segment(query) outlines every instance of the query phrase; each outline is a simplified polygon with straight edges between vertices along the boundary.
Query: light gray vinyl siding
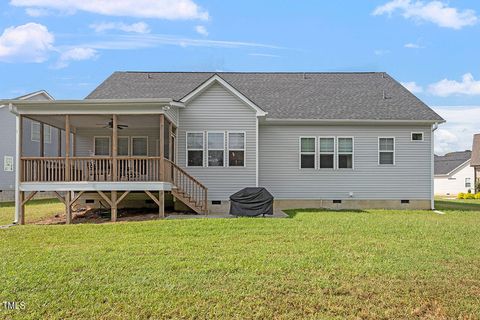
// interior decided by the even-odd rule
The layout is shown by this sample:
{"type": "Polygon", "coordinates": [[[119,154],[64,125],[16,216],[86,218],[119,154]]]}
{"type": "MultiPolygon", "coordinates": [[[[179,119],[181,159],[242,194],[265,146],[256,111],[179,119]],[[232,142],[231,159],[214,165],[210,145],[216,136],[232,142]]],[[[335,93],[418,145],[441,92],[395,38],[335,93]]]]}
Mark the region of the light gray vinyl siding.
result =
{"type": "Polygon", "coordinates": [[[178,126],[179,108],[174,106],[171,106],[170,109],[165,111],[165,115],[170,118],[173,122],[175,126],[178,126]]]}
{"type": "MultiPolygon", "coordinates": [[[[353,199],[430,199],[431,193],[431,128],[426,126],[273,126],[260,126],[259,147],[259,185],[265,187],[278,199],[344,199],[349,198],[349,192],[353,192],[353,199]],[[299,169],[299,140],[299,136],[354,136],[354,169],[299,169]],[[378,140],[380,136],[389,137],[395,137],[395,165],[378,165],[378,140]],[[411,131],[424,132],[424,142],[410,141],[411,131]]],[[[318,154],[316,158],[318,168],[318,154]]]]}
{"type": "MultiPolygon", "coordinates": [[[[193,100],[183,109],[179,110],[180,122],[177,137],[177,163],[209,188],[208,193],[209,200],[227,200],[231,194],[245,187],[255,186],[256,182],[256,112],[220,85],[214,84],[193,100]],[[186,131],[228,131],[246,131],[246,167],[186,167],[186,131]]],[[[207,156],[204,151],[204,161],[207,162],[207,156]]]]}
{"type": "MultiPolygon", "coordinates": [[[[111,136],[112,132],[111,130],[106,130],[101,128],[95,129],[82,129],[77,129],[76,142],[76,156],[82,157],[83,156],[90,156],[94,151],[94,136],[111,136]]],[[[118,131],[118,136],[121,137],[127,136],[129,137],[144,136],[148,136],[148,156],[158,156],[158,147],[159,133],[158,129],[153,128],[149,129],[126,129],[118,131]]]]}
{"type": "Polygon", "coordinates": [[[16,121],[15,116],[10,112],[8,107],[0,108],[0,137],[0,165],[1,163],[0,172],[0,190],[15,190],[15,171],[9,172],[4,171],[4,156],[10,156],[15,158],[16,154],[16,121]]]}

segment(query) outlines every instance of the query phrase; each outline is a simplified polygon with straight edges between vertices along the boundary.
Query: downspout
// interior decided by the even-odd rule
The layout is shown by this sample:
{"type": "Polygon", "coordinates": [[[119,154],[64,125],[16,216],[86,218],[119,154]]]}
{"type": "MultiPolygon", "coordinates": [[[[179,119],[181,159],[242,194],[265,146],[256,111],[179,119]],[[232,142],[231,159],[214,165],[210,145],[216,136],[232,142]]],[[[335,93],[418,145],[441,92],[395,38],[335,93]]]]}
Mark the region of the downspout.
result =
{"type": "Polygon", "coordinates": [[[20,169],[19,171],[20,165],[20,155],[21,143],[20,139],[21,135],[20,133],[21,127],[21,117],[18,113],[14,108],[14,107],[10,102],[9,107],[10,111],[16,115],[16,144],[15,167],[15,213],[14,224],[19,224],[20,208],[21,205],[20,200],[20,169]]]}
{"type": "Polygon", "coordinates": [[[431,210],[435,210],[434,191],[434,130],[435,132],[438,128],[438,123],[434,123],[432,126],[431,137],[431,210]]]}

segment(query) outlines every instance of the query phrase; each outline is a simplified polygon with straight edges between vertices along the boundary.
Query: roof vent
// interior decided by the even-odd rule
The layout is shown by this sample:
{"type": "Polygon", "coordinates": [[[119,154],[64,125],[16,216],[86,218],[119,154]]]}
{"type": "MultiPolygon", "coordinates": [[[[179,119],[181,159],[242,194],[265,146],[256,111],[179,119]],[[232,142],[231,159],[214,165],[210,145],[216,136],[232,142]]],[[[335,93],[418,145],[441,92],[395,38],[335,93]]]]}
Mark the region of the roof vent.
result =
{"type": "Polygon", "coordinates": [[[391,97],[388,97],[385,90],[383,90],[383,98],[384,100],[391,99],[391,97]]]}
{"type": "Polygon", "coordinates": [[[153,77],[151,73],[147,73],[149,74],[147,75],[148,79],[152,79],[153,77]]]}

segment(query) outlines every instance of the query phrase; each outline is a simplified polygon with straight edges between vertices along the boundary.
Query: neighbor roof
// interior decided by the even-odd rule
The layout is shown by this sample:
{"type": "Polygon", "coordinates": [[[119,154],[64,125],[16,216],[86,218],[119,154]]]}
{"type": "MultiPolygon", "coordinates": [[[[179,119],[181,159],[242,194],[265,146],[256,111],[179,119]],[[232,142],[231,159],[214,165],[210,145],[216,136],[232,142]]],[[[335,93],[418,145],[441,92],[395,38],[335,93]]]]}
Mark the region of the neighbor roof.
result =
{"type": "Polygon", "coordinates": [[[382,120],[421,120],[435,122],[444,122],[442,118],[390,76],[383,72],[345,73],[265,73],[207,72],[115,72],[91,93],[86,99],[170,98],[180,100],[210,78],[216,74],[223,79],[256,105],[268,113],[268,118],[277,119],[382,120]]]}
{"type": "Polygon", "coordinates": [[[434,175],[446,175],[453,171],[469,160],[470,160],[472,153],[469,149],[465,151],[455,152],[448,153],[443,156],[439,156],[435,155],[434,162],[434,175]]]}
{"type": "Polygon", "coordinates": [[[473,140],[472,152],[471,161],[471,166],[480,166],[480,134],[475,134],[473,140]]]}

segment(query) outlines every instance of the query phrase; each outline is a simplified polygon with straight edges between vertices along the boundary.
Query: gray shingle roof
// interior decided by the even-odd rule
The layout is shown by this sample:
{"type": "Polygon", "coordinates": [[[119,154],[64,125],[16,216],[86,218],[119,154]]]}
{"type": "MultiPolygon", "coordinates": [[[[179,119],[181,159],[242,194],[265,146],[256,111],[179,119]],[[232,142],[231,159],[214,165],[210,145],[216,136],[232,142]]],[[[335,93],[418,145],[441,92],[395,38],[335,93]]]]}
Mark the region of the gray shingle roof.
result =
{"type": "Polygon", "coordinates": [[[268,113],[268,118],[277,119],[303,119],[410,120],[444,121],[442,118],[390,76],[381,72],[348,73],[247,73],[225,72],[115,72],[91,93],[86,99],[169,98],[179,100],[215,74],[217,74],[262,109],[268,113]]]}
{"type": "Polygon", "coordinates": [[[475,134],[473,140],[472,152],[471,163],[472,166],[480,166],[480,134],[475,134]]]}
{"type": "Polygon", "coordinates": [[[466,151],[454,152],[448,153],[443,156],[439,156],[435,155],[434,160],[434,175],[443,175],[447,174],[451,172],[457,168],[471,158],[472,152],[473,151],[467,150],[466,151]]]}

